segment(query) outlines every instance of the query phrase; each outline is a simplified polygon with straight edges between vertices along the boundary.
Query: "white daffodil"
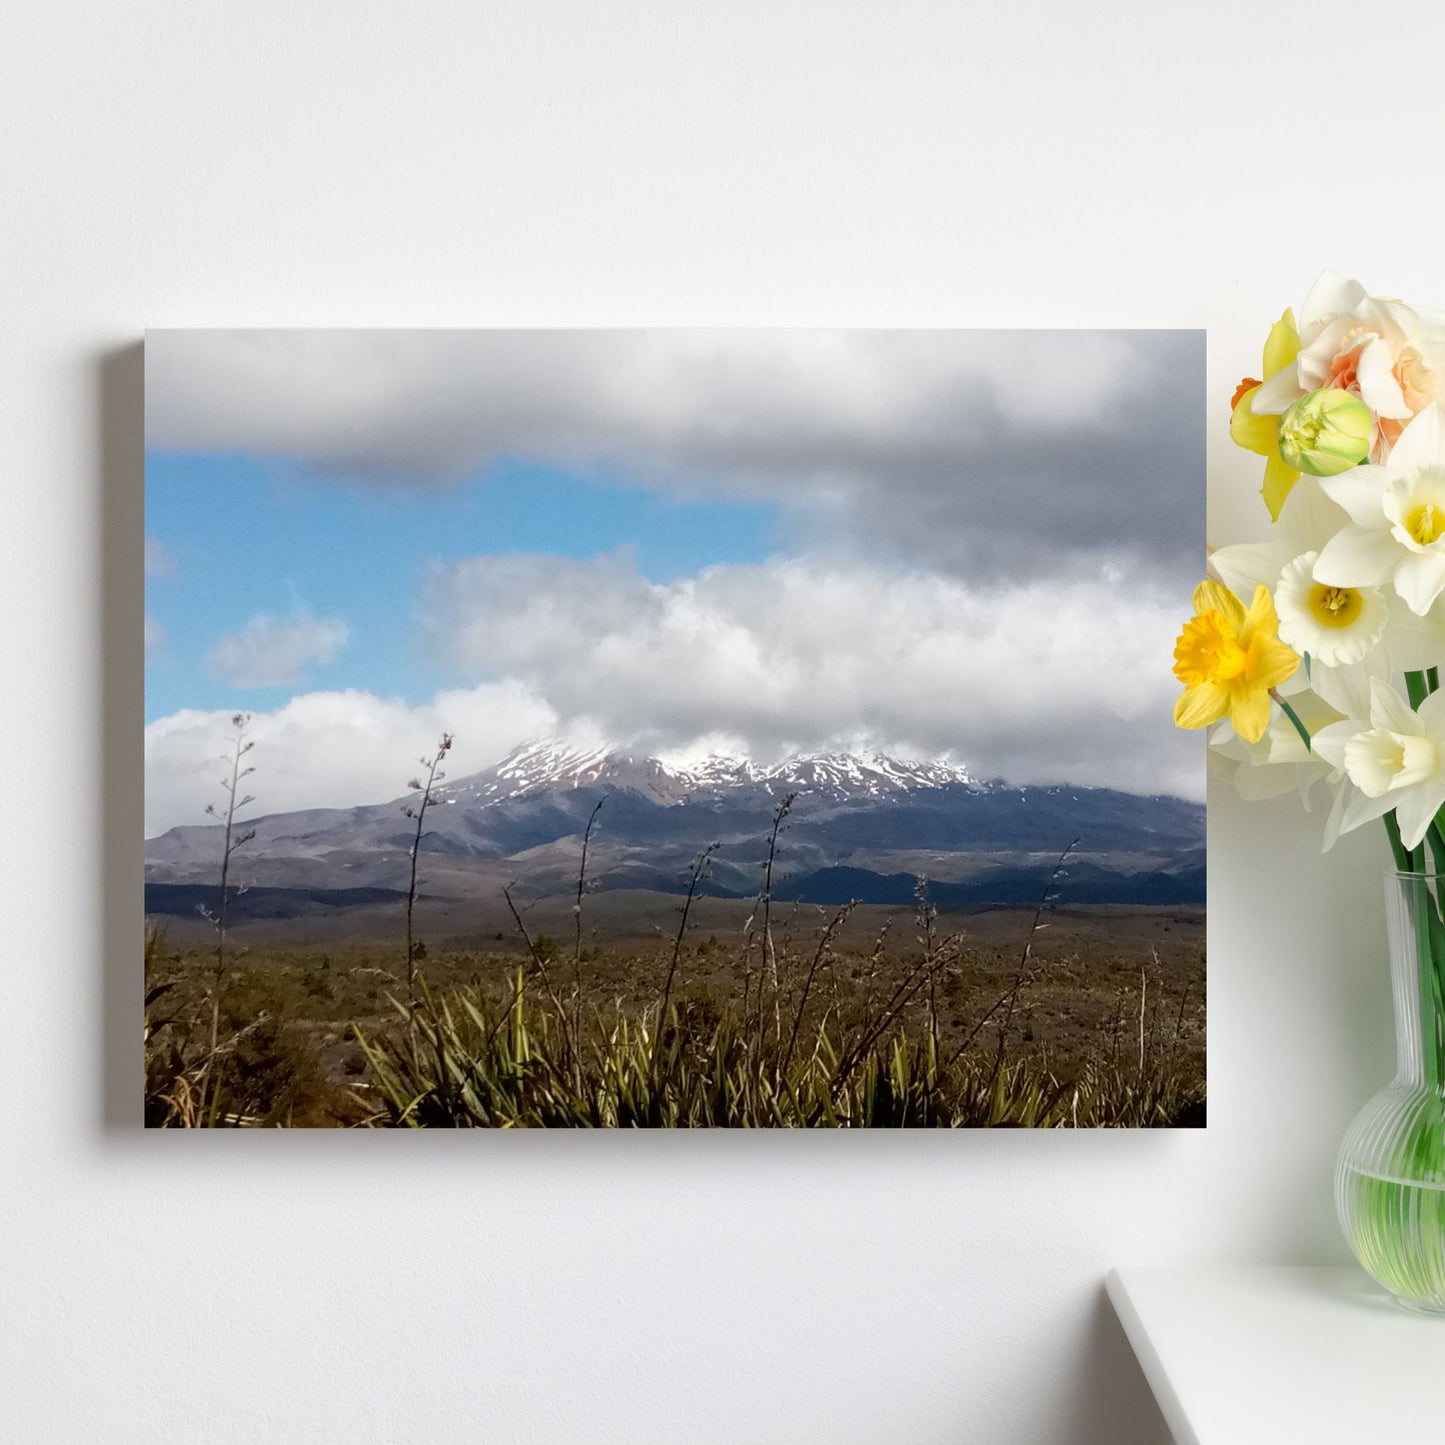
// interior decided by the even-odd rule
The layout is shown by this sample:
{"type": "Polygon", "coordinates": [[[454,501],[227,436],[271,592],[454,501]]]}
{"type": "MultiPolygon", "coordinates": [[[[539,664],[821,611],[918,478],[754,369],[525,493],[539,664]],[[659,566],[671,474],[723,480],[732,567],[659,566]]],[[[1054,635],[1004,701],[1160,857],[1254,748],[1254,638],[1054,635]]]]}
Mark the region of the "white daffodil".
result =
{"type": "Polygon", "coordinates": [[[1390,584],[1416,615],[1424,616],[1445,590],[1445,411],[1432,402],[1405,428],[1385,465],[1361,467],[1321,481],[1322,490],[1348,513],[1351,521],[1323,546],[1314,568],[1315,579],[1326,586],[1364,588],[1390,584]]]}
{"type": "Polygon", "coordinates": [[[1301,310],[1299,325],[1300,348],[1294,363],[1267,379],[1251,397],[1254,415],[1281,414],[1298,399],[1321,388],[1341,389],[1359,397],[1375,414],[1377,425],[1372,459],[1383,462],[1410,419],[1445,393],[1445,326],[1435,313],[1417,311],[1394,299],[1368,296],[1361,284],[1327,270],[1314,285],[1301,310]]]}
{"type": "Polygon", "coordinates": [[[1314,752],[1345,774],[1350,787],[1342,790],[1326,833],[1327,849],[1337,836],[1393,811],[1406,848],[1419,847],[1434,817],[1445,804],[1445,691],[1429,695],[1416,711],[1387,683],[1377,679],[1372,685],[1369,725],[1352,720],[1326,726],[1312,738],[1314,752]]]}
{"type": "Polygon", "coordinates": [[[1390,613],[1385,592],[1379,588],[1330,587],[1315,580],[1313,569],[1318,553],[1307,552],[1289,562],[1280,574],[1274,594],[1281,638],[1293,649],[1330,668],[1361,663],[1383,638],[1390,613]]]}
{"type": "Polygon", "coordinates": [[[1373,678],[1389,679],[1395,672],[1428,668],[1445,661],[1445,596],[1418,618],[1398,596],[1379,587],[1344,588],[1319,582],[1317,565],[1319,553],[1349,521],[1348,514],[1326,497],[1321,480],[1304,476],[1296,486],[1289,506],[1271,529],[1269,541],[1218,548],[1209,558],[1210,571],[1237,593],[1248,595],[1256,585],[1265,585],[1274,594],[1282,639],[1307,658],[1307,666],[1280,688],[1288,696],[1309,686],[1341,715],[1367,717],[1370,705],[1370,684],[1373,678]]]}

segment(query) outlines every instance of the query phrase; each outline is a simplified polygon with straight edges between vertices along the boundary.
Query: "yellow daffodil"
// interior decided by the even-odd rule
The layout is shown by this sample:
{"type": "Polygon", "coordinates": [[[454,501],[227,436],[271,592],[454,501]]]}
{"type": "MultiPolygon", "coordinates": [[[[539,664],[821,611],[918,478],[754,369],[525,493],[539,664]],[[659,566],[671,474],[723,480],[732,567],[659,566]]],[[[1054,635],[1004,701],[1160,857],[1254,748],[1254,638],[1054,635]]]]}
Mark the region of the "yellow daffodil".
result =
{"type": "Polygon", "coordinates": [[[1268,588],[1258,585],[1248,612],[1230,590],[1210,580],[1196,587],[1193,597],[1195,616],[1185,624],[1176,645],[1174,673],[1186,689],[1175,704],[1175,725],[1188,730],[1208,726],[1227,715],[1237,735],[1251,744],[1259,741],[1268,726],[1271,712],[1270,690],[1289,678],[1299,666],[1299,656],[1278,639],[1278,620],[1268,588]]]}
{"type": "Polygon", "coordinates": [[[1233,398],[1230,432],[1236,444],[1267,459],[1262,494],[1273,521],[1277,520],[1284,503],[1300,474],[1299,470],[1286,463],[1280,455],[1278,415],[1256,415],[1252,406],[1253,398],[1263,384],[1295,362],[1301,346],[1292,309],[1287,309],[1274,324],[1265,343],[1263,358],[1263,380],[1245,378],[1233,398]]]}

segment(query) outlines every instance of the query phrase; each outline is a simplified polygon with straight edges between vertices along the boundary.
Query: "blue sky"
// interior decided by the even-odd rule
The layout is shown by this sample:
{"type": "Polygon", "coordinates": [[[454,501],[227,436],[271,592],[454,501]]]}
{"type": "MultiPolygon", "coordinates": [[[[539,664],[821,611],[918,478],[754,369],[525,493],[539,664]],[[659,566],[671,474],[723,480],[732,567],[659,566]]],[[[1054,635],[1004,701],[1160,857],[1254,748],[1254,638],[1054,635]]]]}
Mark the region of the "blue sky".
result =
{"type": "Polygon", "coordinates": [[[146,658],[146,721],[184,709],[267,709],[285,703],[298,686],[235,687],[209,674],[205,663],[210,650],[258,614],[284,618],[299,612],[345,621],[351,635],[333,660],[309,668],[298,684],[309,690],[355,688],[417,704],[444,687],[483,680],[459,674],[419,639],[415,608],[431,564],[489,555],[536,553],[585,560],[620,547],[632,548],[641,574],[651,582],[670,582],[711,565],[760,562],[777,551],[777,507],[767,502],[677,499],[605,474],[578,476],[553,467],[501,458],[468,482],[390,487],[379,481],[318,480],[315,471],[294,463],[239,455],[150,451],[146,459],[146,531],[175,563],[172,574],[147,577],[147,613],[163,629],[165,644],[146,658]]]}

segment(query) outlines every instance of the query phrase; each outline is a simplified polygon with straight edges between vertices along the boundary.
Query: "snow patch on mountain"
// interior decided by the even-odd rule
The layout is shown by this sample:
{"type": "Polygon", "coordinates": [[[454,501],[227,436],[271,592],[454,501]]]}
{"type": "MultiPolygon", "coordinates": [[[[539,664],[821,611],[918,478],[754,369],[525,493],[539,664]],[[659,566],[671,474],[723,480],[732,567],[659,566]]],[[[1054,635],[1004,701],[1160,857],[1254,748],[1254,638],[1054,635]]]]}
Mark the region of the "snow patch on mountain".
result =
{"type": "Polygon", "coordinates": [[[529,797],[545,791],[599,788],[632,790],[663,804],[674,804],[744,786],[760,786],[773,795],[791,791],[818,794],[834,799],[881,798],[894,794],[959,785],[977,789],[983,786],[963,767],[935,761],[910,761],[879,753],[858,754],[839,752],[793,755],[771,765],[760,765],[741,755],[713,754],[686,765],[668,765],[660,759],[623,750],[579,750],[554,739],[539,739],[518,747],[493,767],[446,787],[448,795],[483,805],[529,797]]]}

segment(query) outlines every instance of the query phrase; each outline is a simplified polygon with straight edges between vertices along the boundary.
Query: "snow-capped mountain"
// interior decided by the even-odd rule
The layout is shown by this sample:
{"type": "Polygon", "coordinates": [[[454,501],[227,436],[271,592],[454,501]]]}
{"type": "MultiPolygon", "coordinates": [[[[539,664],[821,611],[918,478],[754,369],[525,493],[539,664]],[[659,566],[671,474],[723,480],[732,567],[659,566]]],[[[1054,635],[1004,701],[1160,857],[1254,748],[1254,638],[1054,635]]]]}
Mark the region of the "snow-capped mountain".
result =
{"type": "Polygon", "coordinates": [[[958,785],[980,787],[965,768],[934,762],[909,762],[881,754],[797,754],[772,765],[759,765],[742,756],[715,754],[687,766],[670,766],[659,759],[622,750],[576,750],[550,738],[523,744],[491,768],[448,786],[448,797],[483,804],[531,797],[546,791],[591,788],[627,790],[664,804],[679,804],[740,786],[759,787],[771,795],[790,792],[818,794],[836,801],[882,798],[907,791],[958,785]]]}
{"type": "Polygon", "coordinates": [[[695,789],[691,779],[668,770],[659,760],[616,750],[601,749],[589,751],[572,749],[552,739],[542,739],[519,746],[491,768],[448,785],[447,796],[460,802],[482,805],[534,796],[543,792],[597,788],[635,792],[663,805],[681,802],[695,789]]]}
{"type": "Polygon", "coordinates": [[[908,762],[882,754],[857,755],[842,753],[795,756],[763,772],[764,779],[769,783],[802,791],[818,791],[837,797],[880,797],[891,793],[958,785],[980,787],[966,768],[933,762],[908,762]]]}
{"type": "MultiPolygon", "coordinates": [[[[822,903],[848,900],[910,904],[917,874],[927,874],[940,901],[1031,902],[1062,848],[1077,840],[1070,862],[1072,896],[1089,902],[1203,902],[1204,808],[1186,800],[1066,786],[1018,787],[976,779],[962,766],[842,753],[799,755],[769,765],[722,754],[681,764],[622,750],[582,750],[541,739],[518,748],[489,769],[439,784],[419,839],[428,890],[465,899],[514,884],[523,895],[546,896],[575,890],[583,837],[590,825],[587,877],[596,888],[668,893],[684,889],[697,854],[714,846],[706,890],[728,898],[754,895],[780,799],[796,795],[778,857],[776,897],[822,903]]],[[[340,909],[406,888],[416,832],[414,792],[385,803],[248,817],[245,868],[276,909],[340,909]]],[[[188,826],[146,841],[148,908],[184,912],[213,889],[220,839],[216,826],[188,826]]]]}

